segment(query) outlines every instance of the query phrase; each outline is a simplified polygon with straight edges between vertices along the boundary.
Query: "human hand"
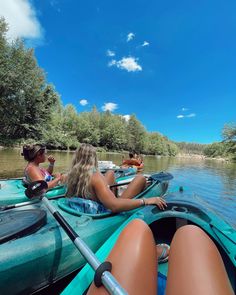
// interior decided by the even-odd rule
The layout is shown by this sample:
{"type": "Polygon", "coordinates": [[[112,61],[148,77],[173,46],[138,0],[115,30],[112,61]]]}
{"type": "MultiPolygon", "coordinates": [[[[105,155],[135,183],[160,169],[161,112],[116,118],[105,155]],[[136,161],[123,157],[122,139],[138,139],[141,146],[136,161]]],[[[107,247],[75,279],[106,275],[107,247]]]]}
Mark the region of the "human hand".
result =
{"type": "Polygon", "coordinates": [[[55,173],[54,175],[56,179],[61,180],[62,178],[62,174],[60,173],[55,173]]]}
{"type": "Polygon", "coordinates": [[[54,164],[55,160],[55,159],[51,154],[49,157],[48,155],[48,161],[51,163],[49,164],[54,164]]]}
{"type": "Polygon", "coordinates": [[[166,202],[163,198],[159,197],[151,197],[153,198],[151,198],[146,199],[145,197],[145,205],[157,205],[160,209],[165,210],[165,209],[167,206],[166,202]]]}
{"type": "Polygon", "coordinates": [[[61,174],[61,179],[59,180],[63,183],[65,183],[67,178],[67,174],[61,174]]]}

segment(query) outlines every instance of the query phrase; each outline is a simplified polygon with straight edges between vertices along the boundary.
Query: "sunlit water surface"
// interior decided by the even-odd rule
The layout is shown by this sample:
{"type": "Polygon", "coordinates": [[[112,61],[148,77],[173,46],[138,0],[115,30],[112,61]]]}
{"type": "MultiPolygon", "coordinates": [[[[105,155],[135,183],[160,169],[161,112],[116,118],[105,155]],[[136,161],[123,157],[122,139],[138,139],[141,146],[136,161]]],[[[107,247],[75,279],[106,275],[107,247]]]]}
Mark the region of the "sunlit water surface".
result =
{"type": "MultiPolygon", "coordinates": [[[[168,171],[173,174],[174,178],[170,184],[170,191],[176,189],[176,187],[181,186],[193,192],[201,199],[205,202],[228,222],[236,228],[236,163],[232,163],[213,160],[189,159],[164,157],[146,156],[144,158],[145,168],[144,172],[168,171]]],[[[21,151],[17,149],[2,149],[0,152],[0,178],[17,177],[21,177],[26,163],[21,155],[21,151]]],[[[50,152],[56,159],[55,172],[66,172],[70,164],[72,158],[73,152],[50,152]]],[[[115,164],[120,165],[122,161],[122,155],[114,153],[98,153],[99,160],[112,160],[115,164]]]]}

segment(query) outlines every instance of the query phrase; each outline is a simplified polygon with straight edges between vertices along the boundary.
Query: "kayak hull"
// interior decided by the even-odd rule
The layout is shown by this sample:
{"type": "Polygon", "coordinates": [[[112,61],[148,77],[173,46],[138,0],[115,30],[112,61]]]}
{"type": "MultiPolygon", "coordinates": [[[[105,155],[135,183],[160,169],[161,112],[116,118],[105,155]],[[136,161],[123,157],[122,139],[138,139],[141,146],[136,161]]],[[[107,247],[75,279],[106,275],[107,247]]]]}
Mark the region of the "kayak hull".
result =
{"type": "MultiPolygon", "coordinates": [[[[15,209],[10,211],[37,209],[41,209],[47,212],[47,224],[32,234],[15,240],[4,243],[0,245],[0,286],[1,294],[30,294],[42,288],[50,285],[54,282],[66,276],[82,267],[85,263],[84,259],[77,249],[43,204],[37,204],[15,209]]],[[[73,215],[61,209],[58,205],[58,200],[50,200],[51,204],[60,212],[70,225],[92,250],[96,251],[110,236],[120,225],[132,215],[135,210],[109,216],[97,216],[98,218],[84,214],[80,216],[73,215]]],[[[167,186],[163,184],[155,181],[147,190],[137,197],[150,197],[156,195],[162,195],[166,192],[167,186]]],[[[0,213],[0,220],[2,215],[6,213],[0,213]]]]}
{"type": "MultiPolygon", "coordinates": [[[[8,205],[15,204],[28,201],[28,199],[25,195],[25,191],[26,187],[23,185],[22,178],[18,178],[20,179],[12,179],[0,180],[0,206],[3,205],[8,205]]],[[[64,196],[66,192],[66,187],[63,185],[59,185],[47,191],[46,195],[48,199],[50,199],[57,198],[61,196],[64,196]]],[[[118,169],[117,176],[117,181],[122,180],[128,180],[135,175],[136,171],[131,169],[118,169]]]]}
{"type": "MultiPolygon", "coordinates": [[[[28,199],[25,195],[25,192],[26,188],[23,184],[21,179],[10,179],[8,180],[1,180],[0,183],[0,205],[8,205],[15,204],[28,201],[28,199]]],[[[55,188],[48,190],[47,194],[46,195],[49,199],[65,195],[66,190],[65,186],[59,185],[61,186],[56,186],[55,188]]]]}

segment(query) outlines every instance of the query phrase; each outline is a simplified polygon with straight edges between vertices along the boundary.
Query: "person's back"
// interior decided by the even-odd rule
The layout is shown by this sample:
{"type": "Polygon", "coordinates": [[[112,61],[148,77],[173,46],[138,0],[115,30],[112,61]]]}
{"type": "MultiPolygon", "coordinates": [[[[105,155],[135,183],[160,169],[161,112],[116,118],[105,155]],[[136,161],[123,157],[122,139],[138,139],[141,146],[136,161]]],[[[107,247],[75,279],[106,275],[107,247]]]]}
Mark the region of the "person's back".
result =
{"type": "Polygon", "coordinates": [[[92,210],[86,213],[94,213],[97,209],[97,213],[109,211],[116,212],[135,209],[146,204],[154,204],[159,206],[164,210],[165,202],[163,199],[154,197],[149,199],[131,199],[141,192],[146,186],[146,180],[144,176],[140,175],[136,176],[128,186],[118,199],[115,192],[110,189],[110,185],[115,184],[115,178],[114,171],[109,171],[103,176],[97,168],[97,159],[96,150],[92,145],[86,144],[81,144],[80,148],[76,150],[72,162],[71,168],[67,176],[67,190],[66,197],[68,197],[68,202],[71,207],[80,211],[88,210],[92,210]]]}

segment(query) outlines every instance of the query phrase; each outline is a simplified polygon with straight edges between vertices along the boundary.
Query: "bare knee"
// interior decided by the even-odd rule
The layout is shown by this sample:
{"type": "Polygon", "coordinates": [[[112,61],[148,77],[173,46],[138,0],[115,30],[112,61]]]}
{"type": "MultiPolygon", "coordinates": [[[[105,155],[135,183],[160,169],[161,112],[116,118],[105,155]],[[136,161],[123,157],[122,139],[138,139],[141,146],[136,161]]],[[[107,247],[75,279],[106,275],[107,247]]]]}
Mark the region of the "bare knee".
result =
{"type": "Polygon", "coordinates": [[[114,177],[115,175],[115,174],[113,170],[109,170],[104,174],[109,177],[114,177]]]}
{"type": "Polygon", "coordinates": [[[106,180],[109,185],[115,183],[115,174],[113,170],[108,170],[105,175],[105,178],[106,180]]]}
{"type": "Polygon", "coordinates": [[[202,236],[207,236],[203,230],[199,227],[194,225],[185,225],[178,229],[175,235],[176,237],[181,238],[191,237],[192,238],[202,236]]]}
{"type": "Polygon", "coordinates": [[[137,175],[135,178],[135,180],[144,185],[146,184],[146,178],[142,175],[137,175]]]}
{"type": "Polygon", "coordinates": [[[121,235],[128,235],[130,239],[132,237],[130,236],[135,236],[137,239],[137,236],[141,237],[144,235],[148,235],[152,236],[152,233],[149,227],[143,220],[139,219],[134,219],[126,226],[121,235]]]}
{"type": "Polygon", "coordinates": [[[187,225],[182,227],[177,230],[171,243],[172,250],[176,245],[176,247],[180,247],[184,244],[186,248],[191,248],[196,246],[200,247],[200,245],[205,245],[212,246],[213,244],[211,240],[208,236],[200,227],[193,225],[187,225]]]}

